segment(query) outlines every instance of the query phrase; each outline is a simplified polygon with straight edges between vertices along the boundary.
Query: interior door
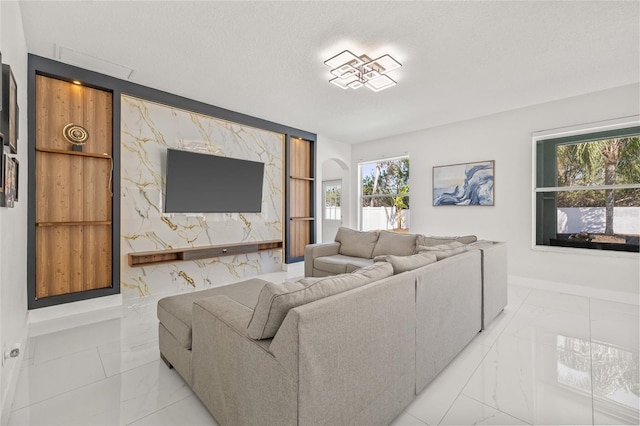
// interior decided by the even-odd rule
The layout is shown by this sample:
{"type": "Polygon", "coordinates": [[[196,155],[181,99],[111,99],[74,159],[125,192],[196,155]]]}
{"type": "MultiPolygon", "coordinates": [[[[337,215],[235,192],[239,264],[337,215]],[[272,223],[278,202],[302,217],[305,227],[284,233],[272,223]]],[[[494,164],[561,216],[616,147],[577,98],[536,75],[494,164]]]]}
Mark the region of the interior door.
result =
{"type": "Polygon", "coordinates": [[[323,181],[323,201],[322,224],[323,242],[329,242],[334,241],[338,228],[342,225],[342,210],[341,206],[342,188],[342,180],[329,180],[327,181],[323,181]]]}

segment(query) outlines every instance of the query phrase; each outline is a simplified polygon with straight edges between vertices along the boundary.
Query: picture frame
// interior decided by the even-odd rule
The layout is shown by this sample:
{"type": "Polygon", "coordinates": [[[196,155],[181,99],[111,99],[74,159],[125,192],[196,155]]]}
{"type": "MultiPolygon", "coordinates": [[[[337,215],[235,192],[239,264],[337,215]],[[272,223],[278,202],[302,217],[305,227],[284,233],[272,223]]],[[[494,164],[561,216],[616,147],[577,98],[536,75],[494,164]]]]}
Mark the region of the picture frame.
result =
{"type": "Polygon", "coordinates": [[[4,188],[7,207],[12,208],[14,207],[15,200],[16,178],[16,163],[12,157],[7,157],[7,168],[5,176],[5,188],[4,188]]]}
{"type": "Polygon", "coordinates": [[[494,194],[495,160],[463,163],[433,167],[433,206],[445,206],[449,205],[458,206],[494,206],[494,194]]]}
{"type": "Polygon", "coordinates": [[[14,168],[15,176],[13,181],[15,185],[14,190],[14,201],[17,202],[19,201],[18,197],[19,191],[19,160],[15,157],[11,157],[11,159],[14,163],[15,167],[14,168]]]}
{"type": "Polygon", "coordinates": [[[12,208],[14,207],[15,199],[15,193],[17,185],[17,180],[16,163],[13,158],[9,156],[6,152],[3,152],[2,168],[3,170],[2,175],[2,185],[3,189],[2,206],[12,208]]]}
{"type": "Polygon", "coordinates": [[[3,88],[2,111],[2,127],[4,135],[4,144],[9,146],[10,152],[17,155],[18,129],[18,114],[17,91],[17,84],[10,66],[6,64],[2,64],[2,84],[3,88]]]}

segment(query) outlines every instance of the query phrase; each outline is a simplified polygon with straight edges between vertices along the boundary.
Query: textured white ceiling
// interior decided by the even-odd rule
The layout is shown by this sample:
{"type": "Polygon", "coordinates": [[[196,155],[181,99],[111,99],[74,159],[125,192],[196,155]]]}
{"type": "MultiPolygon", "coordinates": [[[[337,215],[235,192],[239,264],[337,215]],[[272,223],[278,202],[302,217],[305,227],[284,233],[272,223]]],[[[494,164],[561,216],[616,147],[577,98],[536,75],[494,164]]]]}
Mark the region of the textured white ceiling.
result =
{"type": "Polygon", "coordinates": [[[24,1],[20,3],[29,53],[56,59],[56,44],[135,69],[131,81],[232,110],[317,133],[339,141],[357,143],[640,81],[640,14],[638,1],[461,2],[403,1],[345,2],[310,1],[302,2],[259,1],[255,2],[111,1],[24,1]],[[388,52],[404,65],[392,74],[398,86],[376,93],[364,88],[343,91],[328,83],[331,74],[322,62],[345,48],[374,57],[388,52]]]}

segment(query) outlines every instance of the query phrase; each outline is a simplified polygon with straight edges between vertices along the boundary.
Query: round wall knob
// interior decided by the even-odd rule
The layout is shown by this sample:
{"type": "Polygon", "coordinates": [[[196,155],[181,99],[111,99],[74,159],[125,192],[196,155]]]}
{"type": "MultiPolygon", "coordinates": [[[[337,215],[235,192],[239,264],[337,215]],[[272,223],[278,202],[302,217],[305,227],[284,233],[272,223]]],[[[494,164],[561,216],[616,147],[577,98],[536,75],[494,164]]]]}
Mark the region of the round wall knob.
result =
{"type": "Polygon", "coordinates": [[[82,126],[70,123],[63,128],[63,135],[65,139],[69,142],[74,145],[85,145],[89,137],[88,131],[82,126]]]}

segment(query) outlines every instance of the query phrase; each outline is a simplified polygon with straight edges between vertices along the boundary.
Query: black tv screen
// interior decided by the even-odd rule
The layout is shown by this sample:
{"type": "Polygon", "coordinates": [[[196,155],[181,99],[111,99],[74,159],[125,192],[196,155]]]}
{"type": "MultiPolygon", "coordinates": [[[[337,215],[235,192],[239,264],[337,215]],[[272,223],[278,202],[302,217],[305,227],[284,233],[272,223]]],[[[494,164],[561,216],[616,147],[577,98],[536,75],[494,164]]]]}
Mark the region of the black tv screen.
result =
{"type": "Polygon", "coordinates": [[[167,149],[165,206],[164,211],[168,213],[242,213],[261,212],[264,169],[264,163],[172,149],[167,149]]]}

